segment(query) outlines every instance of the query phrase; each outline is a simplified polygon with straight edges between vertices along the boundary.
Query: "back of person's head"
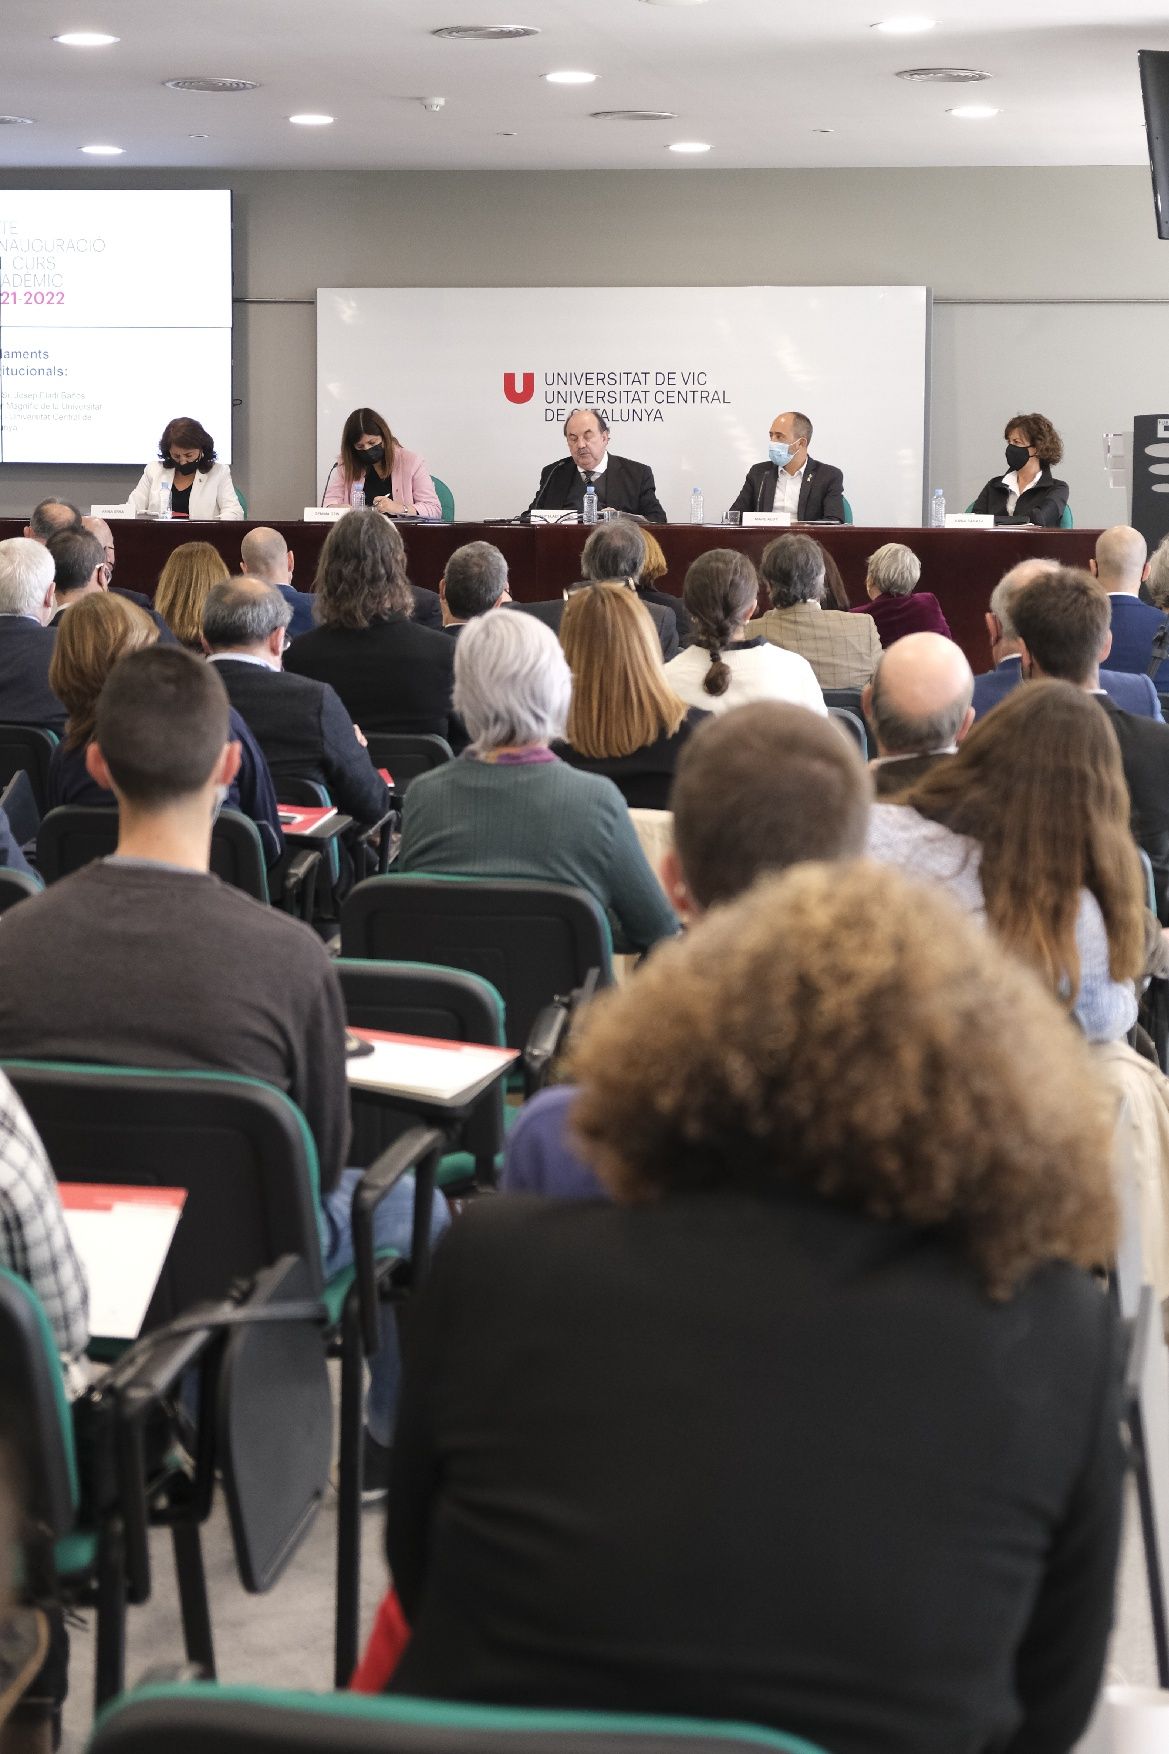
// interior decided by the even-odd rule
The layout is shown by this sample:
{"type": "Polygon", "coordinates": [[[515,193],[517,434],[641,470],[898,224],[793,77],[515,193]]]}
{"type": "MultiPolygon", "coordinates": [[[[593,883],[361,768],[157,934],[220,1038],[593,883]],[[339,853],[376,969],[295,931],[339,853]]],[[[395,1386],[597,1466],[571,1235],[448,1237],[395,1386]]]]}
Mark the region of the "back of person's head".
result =
{"type": "Polygon", "coordinates": [[[97,568],[105,565],[105,547],[98,538],[80,525],[64,527],[49,538],[45,546],[53,561],[56,590],[59,596],[79,590],[88,583],[97,568]]]}
{"type": "Polygon", "coordinates": [[[867,561],[867,582],[881,594],[896,597],[910,595],[920,580],[921,564],[917,555],[903,543],[883,543],[867,561]]]}
{"type": "Polygon", "coordinates": [[[841,860],[859,856],[864,848],[871,795],[869,774],[853,743],[841,735],[834,723],[797,705],[765,700],[704,721],[690,736],[678,760],[671,797],[676,855],[690,897],[702,910],[733,899],[761,876],[807,860],[841,860]]]}
{"type": "Polygon", "coordinates": [[[508,588],[508,571],[505,557],[495,544],[484,541],[466,543],[455,550],[446,563],[443,574],[444,589],[448,610],[459,621],[469,621],[493,608],[508,588]]]}
{"type": "Polygon", "coordinates": [[[620,518],[597,526],[585,542],[580,561],[582,579],[594,581],[625,580],[635,584],[646,561],[646,544],[642,528],[630,519],[620,518]]]}
{"type": "Polygon", "coordinates": [[[992,592],[989,606],[991,614],[999,621],[1001,640],[1012,640],[1018,637],[1014,622],[1014,605],[1020,591],[1034,579],[1060,570],[1060,564],[1057,560],[1041,557],[1032,557],[1017,564],[1004,573],[992,592]]]}
{"type": "Polygon", "coordinates": [[[28,528],[30,538],[45,544],[57,532],[81,524],[81,510],[73,503],[56,496],[49,496],[37,504],[30,517],[28,528]]]}
{"type": "Polygon", "coordinates": [[[730,1191],[771,1200],[789,1190],[924,1233],[953,1252],[956,1274],[972,1266],[986,1294],[1006,1299],[1048,1262],[1067,1261],[1086,1268],[1112,1257],[1118,1222],[1109,1171],[1114,1106],[1088,1049],[1032,975],[937,890],[913,884],[896,871],[858,861],[845,865],[810,864],[762,882],[650,958],[635,980],[599,998],[584,1015],[569,1057],[576,1090],[571,1125],[609,1190],[622,1202],[650,1206],[666,1197],[730,1191]]]}
{"type": "Polygon", "coordinates": [[[54,568],[52,559],[43,543],[24,537],[13,537],[0,542],[0,614],[28,616],[40,619],[46,596],[54,582],[54,568]]]}
{"type": "Polygon", "coordinates": [[[287,582],[288,560],[288,545],[283,535],[275,528],[260,526],[248,531],[241,540],[241,560],[243,567],[250,576],[283,584],[287,582]]]}
{"type": "Polygon", "coordinates": [[[726,693],[732,673],[721,654],[732,644],[738,631],[750,619],[758,599],[758,576],[750,557],[736,550],[715,548],[702,555],[688,567],[683,586],[683,602],[692,620],[692,641],[709,652],[711,663],[703,682],[705,692],[716,697],[726,693]]]}
{"type": "Polygon", "coordinates": [[[1147,587],[1150,599],[1160,609],[1169,611],[1169,537],[1164,537],[1150,557],[1147,587]]]}
{"type": "Polygon", "coordinates": [[[214,666],[173,645],[154,645],[120,658],[111,669],[97,703],[94,736],[120,799],[141,810],[156,810],[195,795],[209,784],[228,738],[228,696],[214,666]]]}
{"type": "Polygon", "coordinates": [[[182,645],[198,650],[201,645],[203,611],[207,596],[213,585],[229,577],[229,570],[217,550],[209,542],[195,541],[179,545],[170,554],[159,577],[153,605],[182,645]]]}
{"type": "Polygon", "coordinates": [[[531,615],[505,612],[474,618],[463,631],[455,647],[453,703],[472,740],[471,747],[478,752],[504,747],[544,744],[563,736],[572,688],[571,674],[557,638],[548,627],[531,615]]]}
{"type": "Polygon", "coordinates": [[[1100,905],[1108,938],[1112,978],[1121,981],[1136,979],[1144,963],[1145,879],[1130,829],[1130,802],[1117,738],[1108,717],[1092,696],[1064,681],[1036,681],[1016,689],[977,722],[955,756],[935,766],[906,792],[903,803],[979,843],[981,884],[988,918],[1000,937],[1038,971],[1052,990],[1074,1003],[1081,975],[1076,930],[1082,890],[1088,889],[1100,905]]]}
{"type": "Polygon", "coordinates": [[[645,549],[645,558],[638,577],[637,584],[643,588],[651,588],[668,572],[668,565],[664,552],[659,541],[650,529],[642,528],[641,532],[645,549]]]}
{"type": "Polygon", "coordinates": [[[368,508],[350,511],[333,525],[320,553],[315,582],[314,616],[321,625],[361,630],[394,614],[409,616],[413,611],[413,598],[407,578],[405,548],[396,526],[376,510],[368,508]]]}
{"type": "Polygon", "coordinates": [[[1107,591],[1138,593],[1147,557],[1147,544],[1143,535],[1133,527],[1118,525],[1104,530],[1097,539],[1094,556],[1097,576],[1107,591]]]}
{"type": "Polygon", "coordinates": [[[572,697],[567,720],[567,740],[578,753],[590,759],[622,757],[678,730],[687,707],[668,685],[657,631],[645,604],[621,583],[598,583],[572,594],[566,603],[560,629],[561,642],[572,676],[572,697]]]}
{"type": "Polygon", "coordinates": [[[1111,604],[1103,583],[1079,569],[1058,568],[1035,579],[1018,593],[1012,606],[1016,632],[1034,663],[1049,677],[1083,685],[1092,677],[1106,649],[1111,622],[1111,604]]]}
{"type": "Polygon", "coordinates": [[[83,747],[93,735],[97,702],[106,679],[115,662],[128,653],[156,643],[159,636],[156,624],[140,606],[116,594],[104,592],[84,596],[72,607],[59,626],[49,669],[49,686],[68,711],[65,744],[70,749],[83,747]]]}
{"type": "Polygon", "coordinates": [[[221,582],[210,588],[203,611],[203,639],[212,651],[253,647],[266,643],[274,632],[287,628],[292,616],[292,608],[275,586],[258,577],[238,576],[221,582]]]}
{"type": "Polygon", "coordinates": [[[825,577],[824,550],[818,542],[804,535],[788,534],[776,538],[765,547],[760,562],[759,570],[774,609],[785,609],[801,603],[822,601],[825,591],[825,577]]]}
{"type": "Polygon", "coordinates": [[[870,724],[882,755],[926,754],[952,747],[968,726],[974,689],[972,670],[960,648],[952,641],[931,631],[906,635],[882,653],[865,703],[870,724]]]}

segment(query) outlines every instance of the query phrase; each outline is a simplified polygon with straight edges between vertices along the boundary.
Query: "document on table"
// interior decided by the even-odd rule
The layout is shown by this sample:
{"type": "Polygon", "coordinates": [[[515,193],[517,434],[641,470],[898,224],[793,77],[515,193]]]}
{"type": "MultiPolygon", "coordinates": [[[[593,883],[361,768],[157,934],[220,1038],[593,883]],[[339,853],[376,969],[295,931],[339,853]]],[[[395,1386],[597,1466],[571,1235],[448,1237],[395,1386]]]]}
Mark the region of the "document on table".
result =
{"type": "Polygon", "coordinates": [[[349,1033],[372,1047],[373,1052],[347,1059],[348,1082],[355,1088],[400,1095],[454,1107],[469,1103],[506,1070],[518,1056],[517,1050],[364,1029],[351,1029],[349,1033]]]}
{"type": "Polygon", "coordinates": [[[100,1338],[131,1340],[138,1338],[187,1197],[185,1189],[74,1183],[58,1184],[69,1234],[88,1278],[91,1334],[100,1338]]]}

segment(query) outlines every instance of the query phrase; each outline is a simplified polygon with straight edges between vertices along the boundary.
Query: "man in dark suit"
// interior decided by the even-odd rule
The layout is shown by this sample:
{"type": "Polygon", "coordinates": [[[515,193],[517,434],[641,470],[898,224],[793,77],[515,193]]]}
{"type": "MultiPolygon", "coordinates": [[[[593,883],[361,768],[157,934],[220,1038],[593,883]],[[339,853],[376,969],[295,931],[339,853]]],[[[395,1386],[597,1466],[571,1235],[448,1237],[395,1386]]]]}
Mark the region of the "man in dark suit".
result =
{"type": "Polygon", "coordinates": [[[564,433],[571,456],[548,465],[542,470],[537,494],[523,515],[526,521],[534,510],[571,510],[582,513],[586,486],[594,485],[599,509],[612,508],[656,524],[669,522],[656,494],[653,472],[648,465],[609,454],[610,429],[603,411],[590,408],[575,411],[565,422],[564,433]]]}
{"type": "Polygon", "coordinates": [[[40,725],[61,733],[65,725],[66,711],[49,686],[48,673],[57,635],[47,624],[54,611],[54,572],[52,559],[44,545],[30,538],[19,537],[0,542],[0,722],[40,725]]]}
{"type": "Polygon", "coordinates": [[[116,565],[116,552],[112,530],[108,522],[104,518],[88,516],[81,519],[81,527],[96,537],[102,546],[106,570],[107,589],[142,608],[151,618],[158,630],[160,642],[178,644],[176,637],[162,617],[154,608],[150,597],[123,586],[112,583],[116,565]]]}
{"type": "Polygon", "coordinates": [[[1099,582],[1083,571],[1060,569],[1037,578],[1020,592],[1014,606],[1015,626],[1023,648],[1023,677],[1064,679],[1096,697],[1109,717],[1118,740],[1131,801],[1132,834],[1151,861],[1159,918],[1169,924],[1169,725],[1124,712],[1100,687],[1099,668],[1110,652],[1110,598],[1099,582]]]}
{"type": "MultiPolygon", "coordinates": [[[[1110,597],[1112,645],[1102,669],[1147,675],[1151,661],[1153,639],[1165,626],[1166,618],[1162,611],[1140,599],[1140,586],[1148,574],[1146,541],[1139,531],[1129,526],[1114,526],[1102,532],[1097,541],[1094,559],[1089,562],[1089,567],[1110,597]]],[[[1169,666],[1162,663],[1154,673],[1157,687],[1169,687],[1169,666]]]]}
{"type": "Polygon", "coordinates": [[[812,458],[807,450],[813,433],[812,422],[801,412],[788,412],[776,417],[770,427],[768,460],[751,466],[731,510],[739,512],[788,512],[794,521],[845,521],[842,470],[812,458]]]}
{"type": "Polygon", "coordinates": [[[877,755],[870,767],[878,800],[903,790],[940,761],[952,756],[973,722],[973,678],[966,658],[957,644],[934,632],[909,633],[883,653],[872,682],[862,692],[862,706],[876,743],[877,755]]]}
{"type": "Polygon", "coordinates": [[[468,622],[497,607],[511,603],[506,558],[494,544],[478,541],[465,544],[454,551],[447,561],[438,591],[442,612],[443,630],[454,640],[468,622]]]}
{"type": "MultiPolygon", "coordinates": [[[[973,702],[976,719],[982,716],[1014,689],[1022,679],[1022,650],[1013,619],[1013,605],[1018,592],[1034,579],[1059,570],[1059,563],[1051,559],[1037,557],[1020,562],[1007,572],[995,587],[985,619],[994,667],[991,671],[975,676],[973,702]]],[[[1137,716],[1163,721],[1161,706],[1155,686],[1148,676],[1101,669],[1100,685],[1118,707],[1137,716]]]]}
{"type": "Polygon", "coordinates": [[[23,532],[24,537],[45,545],[52,535],[65,528],[74,527],[81,522],[81,513],[76,505],[57,496],[48,496],[35,507],[23,532]]]}
{"type": "Polygon", "coordinates": [[[86,595],[105,592],[108,588],[109,570],[105,562],[103,547],[98,537],[78,525],[63,527],[51,537],[45,546],[54,564],[54,592],[56,608],[50,625],[57,625],[68,606],[86,595]]]}
{"type": "MultiPolygon", "coordinates": [[[[585,580],[568,588],[561,598],[544,601],[513,602],[510,606],[541,619],[558,637],[566,599],[577,590],[586,589],[595,581],[585,580]]],[[[665,662],[676,655],[680,646],[676,621],[672,611],[656,603],[646,601],[645,606],[654,622],[665,662]]]]}
{"type": "Polygon", "coordinates": [[[241,714],[262,748],[278,789],[282,776],[324,784],[336,806],[365,827],[379,821],[391,807],[390,793],[373,766],[339,697],[330,685],[283,671],[282,662],[292,611],[276,587],[256,577],[238,577],[213,586],[204,609],[204,643],[225,685],[232,706],[241,714]]]}
{"type": "Polygon", "coordinates": [[[314,627],[312,594],[296,590],[292,584],[295,558],[280,532],[274,528],[261,526],[247,532],[241,542],[240,572],[273,586],[289,605],[292,613],[288,629],[289,638],[294,640],[314,627]]]}

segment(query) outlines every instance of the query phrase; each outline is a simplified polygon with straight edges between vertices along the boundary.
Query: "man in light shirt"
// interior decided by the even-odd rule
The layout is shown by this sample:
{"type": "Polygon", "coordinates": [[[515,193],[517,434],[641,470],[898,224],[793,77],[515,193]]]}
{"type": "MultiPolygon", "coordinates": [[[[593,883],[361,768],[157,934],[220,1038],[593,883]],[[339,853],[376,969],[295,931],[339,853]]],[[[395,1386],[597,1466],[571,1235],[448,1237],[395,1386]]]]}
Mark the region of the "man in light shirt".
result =
{"type": "Polygon", "coordinates": [[[740,493],[730,509],[739,512],[785,512],[795,521],[827,521],[841,523],[845,521],[842,470],[810,457],[808,448],[813,434],[812,422],[805,414],[790,411],[775,417],[770,426],[768,460],[751,466],[740,493]]]}

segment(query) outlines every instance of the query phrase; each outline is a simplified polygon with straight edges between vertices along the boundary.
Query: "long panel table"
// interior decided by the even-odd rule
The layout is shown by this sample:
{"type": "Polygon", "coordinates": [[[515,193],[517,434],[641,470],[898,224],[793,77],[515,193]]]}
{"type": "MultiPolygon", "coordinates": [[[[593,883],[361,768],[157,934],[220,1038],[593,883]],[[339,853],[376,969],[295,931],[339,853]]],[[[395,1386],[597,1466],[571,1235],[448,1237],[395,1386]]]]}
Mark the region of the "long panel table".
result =
{"type": "MultiPolygon", "coordinates": [[[[1052,531],[1029,527],[974,530],[901,529],[854,526],[811,526],[806,529],[833,553],[853,603],[862,601],[866,559],[880,545],[895,540],[912,548],[922,561],[921,588],[936,593],[954,635],[977,673],[990,663],[984,619],[991,590],[1003,572],[1022,558],[1042,554],[1082,568],[1094,552],[1097,530],[1052,531]]],[[[494,542],[507,557],[512,595],[522,602],[554,597],[579,577],[579,554],[589,530],[579,525],[536,527],[512,524],[416,524],[404,519],[398,526],[404,538],[412,582],[436,589],[446,559],[457,546],[476,539],[494,542]]],[[[117,554],[116,582],[151,595],[168,552],[183,541],[211,541],[232,570],[238,565],[241,539],[257,523],[121,520],[112,524],[117,554]]],[[[680,594],[686,568],[700,554],[716,546],[740,549],[757,558],[780,530],[717,525],[672,524],[653,528],[670,566],[661,588],[680,594]]],[[[297,587],[310,590],[317,558],[331,525],[278,520],[274,522],[294,552],[297,587]]],[[[24,525],[18,520],[0,520],[0,539],[20,534],[24,525]]]]}

